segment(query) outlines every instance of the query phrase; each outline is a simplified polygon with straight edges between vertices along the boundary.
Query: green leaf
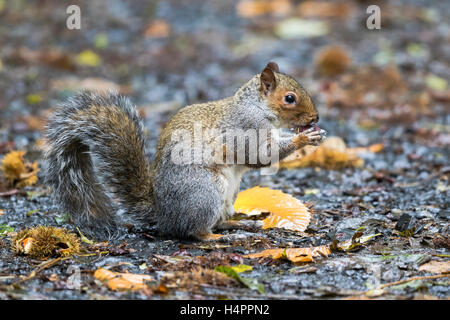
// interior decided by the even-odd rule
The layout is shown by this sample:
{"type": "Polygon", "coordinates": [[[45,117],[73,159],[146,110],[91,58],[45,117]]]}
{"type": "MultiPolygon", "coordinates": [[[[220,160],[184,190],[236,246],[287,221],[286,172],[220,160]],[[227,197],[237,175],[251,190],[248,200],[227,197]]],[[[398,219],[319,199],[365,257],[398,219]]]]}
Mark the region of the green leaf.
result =
{"type": "Polygon", "coordinates": [[[33,209],[35,210],[31,210],[26,213],[27,218],[28,217],[35,213],[39,212],[41,210],[39,209],[33,209]]]}
{"type": "Polygon", "coordinates": [[[95,242],[94,241],[89,239],[81,233],[81,232],[78,227],[76,228],[80,235],[82,241],[88,244],[95,244],[95,242]]]}
{"type": "Polygon", "coordinates": [[[68,222],[70,218],[70,214],[68,213],[64,213],[57,217],[55,217],[55,221],[59,224],[62,224],[68,222]]]}
{"type": "Polygon", "coordinates": [[[0,224],[0,237],[2,237],[6,235],[6,233],[13,232],[14,230],[15,229],[5,224],[0,224]]]}
{"type": "Polygon", "coordinates": [[[103,49],[107,47],[108,45],[108,38],[107,34],[103,33],[98,33],[100,34],[97,34],[94,41],[95,43],[95,47],[101,49],[103,49]]]}
{"type": "Polygon", "coordinates": [[[426,51],[424,47],[418,43],[410,43],[409,45],[408,43],[407,50],[408,54],[409,54],[414,57],[420,57],[424,55],[426,51]]]}
{"type": "Polygon", "coordinates": [[[392,286],[388,289],[391,290],[403,290],[407,288],[411,288],[414,290],[416,290],[420,288],[425,287],[428,285],[421,280],[413,280],[408,282],[394,286],[392,286]]]}
{"type": "Polygon", "coordinates": [[[38,191],[27,191],[27,200],[33,200],[38,198],[46,194],[46,192],[41,190],[36,190],[38,191]]]}
{"type": "Polygon", "coordinates": [[[248,287],[249,289],[258,291],[261,295],[266,293],[263,284],[258,283],[258,280],[253,278],[244,278],[239,275],[232,267],[224,266],[216,266],[215,271],[223,273],[235,279],[241,283],[242,284],[248,287]]]}

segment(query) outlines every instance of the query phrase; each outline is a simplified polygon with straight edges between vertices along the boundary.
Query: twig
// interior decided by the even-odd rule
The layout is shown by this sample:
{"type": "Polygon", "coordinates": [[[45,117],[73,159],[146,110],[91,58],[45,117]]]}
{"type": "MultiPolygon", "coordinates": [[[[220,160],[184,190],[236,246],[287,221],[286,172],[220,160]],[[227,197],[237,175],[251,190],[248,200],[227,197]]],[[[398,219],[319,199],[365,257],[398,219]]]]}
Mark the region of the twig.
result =
{"type": "Polygon", "coordinates": [[[72,257],[60,257],[53,259],[41,264],[38,268],[34,270],[27,276],[23,278],[12,284],[14,286],[18,285],[35,277],[37,274],[45,269],[50,267],[56,264],[61,261],[68,259],[72,257]]]}
{"type": "Polygon", "coordinates": [[[428,276],[415,277],[407,279],[397,281],[384,284],[379,286],[377,289],[384,289],[384,288],[396,285],[402,284],[407,282],[419,280],[434,279],[442,278],[450,276],[450,274],[442,274],[438,275],[428,276]]]}

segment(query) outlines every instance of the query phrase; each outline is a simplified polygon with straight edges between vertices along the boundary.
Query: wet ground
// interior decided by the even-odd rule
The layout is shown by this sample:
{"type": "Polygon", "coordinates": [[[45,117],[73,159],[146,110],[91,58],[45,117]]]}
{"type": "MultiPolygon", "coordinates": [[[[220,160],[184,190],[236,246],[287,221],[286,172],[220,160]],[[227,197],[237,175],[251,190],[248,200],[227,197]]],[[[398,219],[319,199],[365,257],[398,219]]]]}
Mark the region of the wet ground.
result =
{"type": "MultiPolygon", "coordinates": [[[[96,77],[95,88],[115,85],[135,102],[146,120],[149,158],[153,157],[160,128],[177,109],[186,104],[217,99],[230,95],[270,60],[278,62],[281,70],[296,77],[312,95],[321,115],[320,125],[330,135],[342,137],[351,148],[383,142],[385,148],[377,154],[365,154],[363,167],[332,170],[313,168],[281,170],[274,176],[261,176],[258,171],[247,172],[241,184],[242,190],[258,185],[281,190],[307,203],[313,209],[313,218],[305,233],[250,228],[223,232],[243,236],[214,242],[188,242],[158,238],[151,226],[124,224],[120,238],[102,246],[83,244],[90,256],[75,256],[44,268],[28,280],[23,280],[42,262],[16,255],[10,250],[10,236],[0,237],[0,299],[251,299],[255,298],[280,299],[351,298],[410,299],[448,298],[450,291],[445,271],[430,273],[418,269],[431,261],[449,262],[449,162],[450,126],[449,87],[426,79],[450,79],[450,3],[442,1],[382,1],[382,30],[369,30],[365,27],[366,1],[349,1],[351,12],[346,17],[318,18],[330,28],[319,37],[289,37],[276,27],[285,20],[302,15],[292,11],[249,18],[236,10],[237,1],[172,1],[78,1],[82,11],[82,30],[67,30],[65,8],[57,1],[42,1],[39,5],[17,1],[0,10],[0,113],[0,158],[12,148],[27,151],[27,159],[41,163],[40,130],[44,119],[59,100],[74,92],[66,87],[78,87],[83,79],[96,77]],[[312,263],[297,266],[287,261],[243,259],[241,255],[268,248],[317,246],[351,238],[357,230],[369,234],[382,233],[353,252],[335,252],[312,263]],[[92,276],[100,266],[116,271],[149,274],[154,277],[153,289],[134,292],[113,292],[92,276]],[[251,265],[253,270],[241,276],[256,279],[265,287],[266,294],[262,295],[235,282],[223,283],[204,275],[188,276],[196,268],[214,269],[217,265],[234,265],[239,263],[251,265]],[[352,66],[338,76],[323,76],[318,73],[314,61],[320,49],[328,44],[340,44],[352,57],[352,66]],[[101,60],[90,67],[76,59],[84,50],[92,50],[101,60]],[[360,77],[372,83],[357,89],[351,80],[360,77]],[[358,99],[359,90],[373,91],[374,96],[365,96],[362,102],[351,102],[358,99]],[[74,289],[72,273],[79,270],[81,287],[74,289]],[[193,257],[188,262],[172,261],[167,256],[193,257]],[[374,68],[366,79],[358,74],[368,66],[374,68]],[[395,66],[398,72],[393,76],[385,71],[386,65],[395,66]],[[349,90],[336,93],[336,86],[349,90]],[[154,27],[154,21],[160,21],[159,29],[154,27]],[[154,289],[160,284],[168,290],[154,289]]],[[[76,231],[50,199],[47,188],[39,184],[0,197],[0,224],[17,230],[36,225],[52,225],[76,231]]],[[[1,193],[12,188],[2,184],[1,193]]],[[[291,1],[295,9],[301,2],[291,1]]]]}

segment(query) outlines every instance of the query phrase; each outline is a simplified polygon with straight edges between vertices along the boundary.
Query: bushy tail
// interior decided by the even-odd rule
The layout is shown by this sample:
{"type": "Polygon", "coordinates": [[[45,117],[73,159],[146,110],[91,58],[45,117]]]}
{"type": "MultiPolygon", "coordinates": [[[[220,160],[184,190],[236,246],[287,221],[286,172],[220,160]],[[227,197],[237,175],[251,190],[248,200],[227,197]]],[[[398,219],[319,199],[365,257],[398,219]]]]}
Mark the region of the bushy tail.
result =
{"type": "Polygon", "coordinates": [[[45,175],[46,183],[51,186],[56,199],[62,208],[71,215],[72,220],[88,234],[97,238],[112,237],[116,226],[115,213],[117,209],[113,200],[117,200],[120,207],[141,217],[149,217],[152,210],[152,189],[150,165],[145,155],[143,129],[143,125],[135,107],[125,97],[112,93],[103,96],[93,93],[83,92],[70,99],[59,108],[50,119],[46,129],[46,141],[48,145],[45,157],[45,175]]]}

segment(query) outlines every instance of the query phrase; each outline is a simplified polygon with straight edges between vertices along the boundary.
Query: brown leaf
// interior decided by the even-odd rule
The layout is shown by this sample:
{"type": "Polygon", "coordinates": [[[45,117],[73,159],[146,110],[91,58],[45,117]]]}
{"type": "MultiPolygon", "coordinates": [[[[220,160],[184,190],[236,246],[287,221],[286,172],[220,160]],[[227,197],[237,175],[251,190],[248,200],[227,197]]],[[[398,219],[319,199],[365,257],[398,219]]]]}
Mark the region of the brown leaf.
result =
{"type": "Polygon", "coordinates": [[[278,164],[282,168],[315,167],[319,167],[327,169],[339,169],[347,167],[359,167],[363,165],[364,161],[351,149],[347,148],[345,143],[340,137],[328,137],[319,147],[307,146],[299,150],[298,150],[282,161],[278,164]]]}
{"type": "Polygon", "coordinates": [[[291,2],[288,0],[245,0],[239,2],[237,6],[237,11],[239,16],[247,18],[252,18],[264,15],[271,14],[279,16],[283,16],[288,14],[291,10],[292,6],[291,2]]]}
{"type": "Polygon", "coordinates": [[[161,19],[152,22],[146,29],[144,33],[145,36],[151,38],[164,38],[169,36],[171,29],[170,25],[165,21],[161,19]]]}
{"type": "Polygon", "coordinates": [[[419,271],[429,272],[432,273],[441,274],[449,273],[450,271],[450,261],[439,261],[434,260],[422,265],[419,267],[419,271]]]}
{"type": "Polygon", "coordinates": [[[61,79],[52,80],[50,83],[51,90],[61,91],[64,90],[69,90],[73,91],[84,90],[106,92],[110,90],[116,91],[122,94],[127,94],[131,92],[131,88],[127,86],[119,85],[113,82],[106,79],[96,77],[92,77],[81,79],[74,77],[59,78],[61,79]]]}
{"type": "Polygon", "coordinates": [[[321,74],[328,76],[334,76],[342,73],[350,66],[351,62],[351,57],[349,53],[343,48],[339,46],[327,46],[319,51],[315,58],[315,64],[317,71],[321,74]]]}
{"type": "Polygon", "coordinates": [[[152,281],[153,279],[150,275],[138,274],[123,273],[113,272],[103,268],[99,268],[101,269],[96,270],[94,274],[95,278],[101,281],[106,281],[107,285],[110,290],[118,291],[123,290],[138,290],[148,288],[147,281],[152,281]]]}
{"type": "Polygon", "coordinates": [[[343,2],[338,2],[312,1],[305,1],[300,4],[299,5],[298,9],[301,16],[307,18],[329,18],[333,17],[342,18],[346,18],[352,13],[353,7],[349,3],[343,2]]]}

